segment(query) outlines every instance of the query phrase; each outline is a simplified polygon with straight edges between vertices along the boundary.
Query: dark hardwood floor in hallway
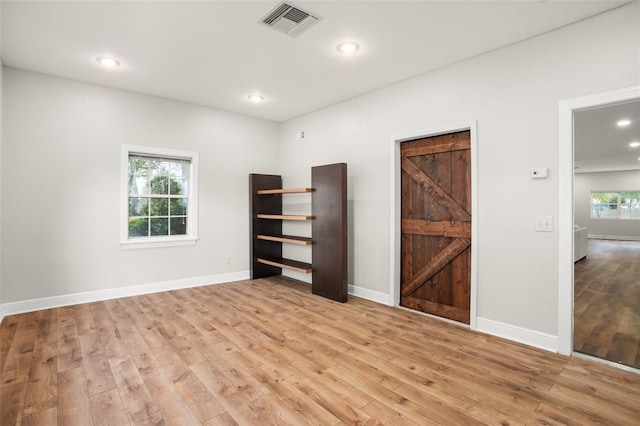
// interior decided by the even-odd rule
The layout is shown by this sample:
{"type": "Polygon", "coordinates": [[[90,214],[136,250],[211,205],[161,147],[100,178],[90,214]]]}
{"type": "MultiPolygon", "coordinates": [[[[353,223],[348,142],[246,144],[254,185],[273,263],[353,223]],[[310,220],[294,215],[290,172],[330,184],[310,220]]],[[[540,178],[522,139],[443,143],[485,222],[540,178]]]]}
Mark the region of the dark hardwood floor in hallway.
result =
{"type": "Polygon", "coordinates": [[[345,305],[312,295],[308,286],[281,277],[208,286],[65,307],[6,317],[0,327],[0,425],[261,425],[280,424],[303,425],[474,425],[479,424],[606,425],[633,425],[640,419],[640,375],[525,346],[401,309],[392,308],[351,296],[345,305]]]}
{"type": "Polygon", "coordinates": [[[588,244],[588,254],[586,258],[576,263],[574,271],[574,349],[579,352],[640,369],[640,241],[618,241],[589,239],[588,244]]]}

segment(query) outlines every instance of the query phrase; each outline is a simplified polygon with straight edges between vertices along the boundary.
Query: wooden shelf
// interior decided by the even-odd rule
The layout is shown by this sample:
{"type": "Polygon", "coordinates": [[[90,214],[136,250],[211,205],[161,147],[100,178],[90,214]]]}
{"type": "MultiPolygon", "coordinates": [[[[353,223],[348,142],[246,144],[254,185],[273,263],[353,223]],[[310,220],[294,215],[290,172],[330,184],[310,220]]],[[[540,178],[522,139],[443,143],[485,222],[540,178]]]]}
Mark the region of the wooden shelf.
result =
{"type": "Polygon", "coordinates": [[[313,188],[293,188],[289,189],[268,189],[258,190],[257,193],[258,195],[277,194],[290,194],[309,193],[313,191],[313,188]]]}
{"type": "Polygon", "coordinates": [[[257,262],[260,263],[280,268],[283,268],[299,272],[306,273],[312,273],[312,265],[308,263],[282,258],[257,258],[257,262]]]}
{"type": "Polygon", "coordinates": [[[348,271],[347,196],[347,165],[342,163],[311,167],[311,183],[309,188],[283,189],[282,176],[266,174],[249,174],[250,215],[250,249],[251,255],[250,278],[255,279],[281,275],[289,270],[307,274],[312,273],[311,293],[340,302],[347,302],[348,296],[347,275],[348,271]],[[310,215],[283,214],[283,198],[289,194],[306,194],[311,194],[311,210],[310,215]],[[283,258],[283,244],[292,244],[311,249],[312,264],[283,258]],[[288,226],[286,221],[309,221],[312,238],[283,234],[290,231],[283,230],[283,226],[288,226]]]}
{"type": "Polygon", "coordinates": [[[303,221],[310,220],[314,219],[314,216],[306,215],[291,215],[269,214],[257,214],[257,219],[263,219],[286,220],[290,220],[303,221]]]}
{"type": "Polygon", "coordinates": [[[257,239],[272,241],[286,243],[300,245],[309,245],[313,243],[311,238],[295,236],[285,235],[257,235],[257,239]]]}

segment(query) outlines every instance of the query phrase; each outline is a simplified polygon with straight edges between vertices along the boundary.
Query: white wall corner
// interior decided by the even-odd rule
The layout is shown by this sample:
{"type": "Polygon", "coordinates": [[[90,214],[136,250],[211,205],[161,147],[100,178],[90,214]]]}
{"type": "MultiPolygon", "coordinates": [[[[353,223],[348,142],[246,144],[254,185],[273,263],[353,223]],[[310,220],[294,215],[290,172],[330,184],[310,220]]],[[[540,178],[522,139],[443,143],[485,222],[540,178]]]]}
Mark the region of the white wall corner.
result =
{"type": "Polygon", "coordinates": [[[125,297],[196,287],[219,284],[250,279],[250,274],[248,270],[238,272],[213,275],[137,285],[89,292],[79,293],[7,303],[0,306],[0,315],[4,316],[85,303],[89,303],[125,297]]]}
{"type": "Polygon", "coordinates": [[[365,299],[382,304],[387,305],[389,304],[390,296],[389,294],[376,291],[361,287],[356,286],[352,284],[348,284],[348,294],[365,299]]]}
{"type": "Polygon", "coordinates": [[[556,336],[500,322],[485,318],[477,317],[477,330],[489,334],[514,341],[545,350],[558,353],[559,349],[558,337],[556,336]]]}

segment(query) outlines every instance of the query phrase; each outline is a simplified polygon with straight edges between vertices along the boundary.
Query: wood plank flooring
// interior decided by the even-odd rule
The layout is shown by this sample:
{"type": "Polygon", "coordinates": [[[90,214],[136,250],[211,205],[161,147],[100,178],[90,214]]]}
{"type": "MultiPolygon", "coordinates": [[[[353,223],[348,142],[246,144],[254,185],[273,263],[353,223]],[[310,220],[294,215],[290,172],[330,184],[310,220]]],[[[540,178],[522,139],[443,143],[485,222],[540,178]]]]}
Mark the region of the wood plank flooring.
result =
{"type": "Polygon", "coordinates": [[[521,345],[404,310],[392,308],[351,296],[345,305],[312,295],[308,286],[281,277],[246,281],[105,301],[6,317],[0,327],[0,425],[235,425],[291,424],[296,425],[383,424],[394,425],[544,424],[588,424],[633,425],[640,420],[640,376],[521,345]]]}
{"type": "Polygon", "coordinates": [[[589,239],[588,244],[588,257],[575,264],[574,275],[574,349],[579,352],[640,369],[640,242],[601,240],[589,239]]]}

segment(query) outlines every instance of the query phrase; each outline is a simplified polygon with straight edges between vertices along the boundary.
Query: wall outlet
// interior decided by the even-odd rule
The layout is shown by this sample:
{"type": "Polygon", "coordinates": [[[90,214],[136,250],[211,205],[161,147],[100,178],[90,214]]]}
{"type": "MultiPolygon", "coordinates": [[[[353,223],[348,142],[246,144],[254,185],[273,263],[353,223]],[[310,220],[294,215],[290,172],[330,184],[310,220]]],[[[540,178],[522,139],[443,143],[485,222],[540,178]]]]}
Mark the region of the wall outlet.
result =
{"type": "Polygon", "coordinates": [[[230,264],[231,262],[231,258],[228,256],[227,255],[224,259],[224,263],[226,264],[230,264]]]}

